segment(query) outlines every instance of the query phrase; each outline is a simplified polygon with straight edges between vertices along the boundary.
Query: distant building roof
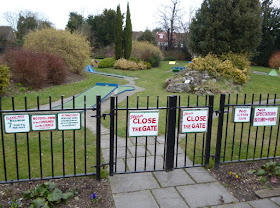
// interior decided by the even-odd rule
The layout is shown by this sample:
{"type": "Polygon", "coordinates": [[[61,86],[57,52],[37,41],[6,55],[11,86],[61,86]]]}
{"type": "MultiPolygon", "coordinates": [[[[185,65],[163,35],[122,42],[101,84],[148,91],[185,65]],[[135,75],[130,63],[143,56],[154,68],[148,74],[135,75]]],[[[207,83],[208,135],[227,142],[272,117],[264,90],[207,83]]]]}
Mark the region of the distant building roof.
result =
{"type": "Polygon", "coordinates": [[[9,26],[0,26],[0,39],[10,42],[12,42],[16,40],[14,33],[11,27],[9,26]]]}

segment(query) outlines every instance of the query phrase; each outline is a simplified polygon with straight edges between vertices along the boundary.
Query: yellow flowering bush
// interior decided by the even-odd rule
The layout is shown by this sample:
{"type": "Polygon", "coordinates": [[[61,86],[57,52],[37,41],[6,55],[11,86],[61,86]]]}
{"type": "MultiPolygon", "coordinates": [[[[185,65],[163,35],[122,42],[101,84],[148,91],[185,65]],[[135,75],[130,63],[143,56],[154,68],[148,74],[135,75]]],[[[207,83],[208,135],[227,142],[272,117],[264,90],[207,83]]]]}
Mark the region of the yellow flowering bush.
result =
{"type": "Polygon", "coordinates": [[[230,60],[232,59],[226,59],[224,58],[228,56],[227,55],[223,55],[223,59],[217,56],[212,54],[209,54],[205,57],[200,57],[193,59],[191,64],[189,66],[192,70],[205,71],[206,71],[211,75],[215,77],[219,77],[220,76],[232,79],[233,82],[239,84],[243,84],[247,82],[250,78],[249,76],[250,72],[248,63],[246,64],[237,64],[241,62],[236,61],[237,59],[234,55],[235,61],[230,60]],[[239,69],[237,66],[243,67],[239,69]]]}
{"type": "Polygon", "coordinates": [[[114,68],[118,69],[127,70],[143,70],[147,69],[147,66],[141,61],[138,63],[137,63],[133,61],[127,60],[122,58],[122,59],[117,60],[115,64],[114,63],[114,68]]]}
{"type": "Polygon", "coordinates": [[[5,65],[0,65],[0,94],[2,94],[3,93],[5,88],[9,86],[10,82],[10,72],[9,67],[8,67],[5,65]]]}
{"type": "Polygon", "coordinates": [[[45,28],[47,29],[38,30],[30,32],[24,39],[24,43],[23,47],[28,50],[31,50],[40,53],[48,53],[57,55],[63,58],[72,72],[78,73],[82,72],[90,56],[90,49],[91,51],[90,45],[86,38],[76,33],[72,34],[68,31],[62,30],[57,30],[53,28],[45,28]]]}

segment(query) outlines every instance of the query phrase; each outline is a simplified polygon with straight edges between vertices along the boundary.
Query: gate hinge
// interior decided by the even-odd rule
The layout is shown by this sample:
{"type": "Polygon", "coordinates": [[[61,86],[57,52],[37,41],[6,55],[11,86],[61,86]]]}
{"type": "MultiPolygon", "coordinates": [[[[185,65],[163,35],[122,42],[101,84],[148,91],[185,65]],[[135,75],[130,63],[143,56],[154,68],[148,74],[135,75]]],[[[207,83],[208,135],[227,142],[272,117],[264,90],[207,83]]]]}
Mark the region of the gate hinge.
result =
{"type": "Polygon", "coordinates": [[[111,114],[109,113],[105,114],[102,114],[103,119],[105,120],[106,116],[111,114]]]}
{"type": "Polygon", "coordinates": [[[216,116],[221,113],[219,110],[214,110],[214,112],[216,115],[216,116]]]}
{"type": "MultiPolygon", "coordinates": [[[[108,163],[103,163],[99,166],[102,167],[104,170],[106,166],[110,164],[108,163]]],[[[98,166],[94,165],[96,166],[91,166],[91,168],[95,167],[96,168],[98,166]]]]}

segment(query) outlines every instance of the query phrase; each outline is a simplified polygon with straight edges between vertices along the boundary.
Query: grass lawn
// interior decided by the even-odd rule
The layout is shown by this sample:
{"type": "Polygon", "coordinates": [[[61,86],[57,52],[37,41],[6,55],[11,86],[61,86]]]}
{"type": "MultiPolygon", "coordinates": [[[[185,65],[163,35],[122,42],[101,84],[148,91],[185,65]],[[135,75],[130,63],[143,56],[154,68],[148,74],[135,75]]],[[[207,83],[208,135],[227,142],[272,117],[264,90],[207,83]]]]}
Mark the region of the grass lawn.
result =
{"type": "MultiPolygon", "coordinates": [[[[256,128],[252,126],[249,138],[249,124],[232,124],[230,115],[225,115],[225,125],[228,118],[229,124],[224,126],[224,130],[222,148],[222,157],[225,151],[225,160],[234,160],[239,159],[239,149],[241,139],[242,141],[240,158],[246,158],[248,139],[250,148],[256,144],[256,149],[249,148],[248,154],[248,158],[253,156],[255,151],[255,157],[259,157],[262,145],[264,148],[262,155],[267,156],[267,150],[269,145],[273,146],[276,142],[277,127],[272,128],[270,141],[270,127],[266,127],[265,133],[263,127],[258,128],[257,141],[255,140],[256,136],[256,128]]],[[[143,87],[147,90],[135,94],[129,97],[129,102],[128,107],[137,107],[137,97],[139,97],[139,107],[147,107],[147,102],[152,107],[156,107],[158,102],[159,107],[166,107],[167,95],[172,95],[172,93],[168,92],[162,87],[166,79],[174,75],[171,71],[172,65],[162,61],[161,66],[150,70],[132,71],[125,71],[113,69],[95,69],[104,72],[139,77],[135,81],[137,86],[143,87]]],[[[80,82],[53,87],[30,93],[25,93],[15,96],[15,109],[24,109],[24,97],[27,96],[28,108],[35,107],[37,102],[37,96],[40,96],[40,104],[45,104],[49,102],[49,96],[52,96],[52,101],[59,100],[62,94],[66,98],[82,92],[99,82],[116,83],[122,85],[128,82],[122,79],[90,74],[87,74],[87,78],[80,82]]],[[[271,98],[275,93],[280,94],[279,82],[280,78],[276,77],[258,75],[252,73],[251,80],[244,85],[240,90],[238,103],[243,103],[243,97],[247,93],[247,103],[251,102],[252,93],[255,93],[255,100],[258,100],[260,93],[264,94],[264,100],[269,92],[271,98]]],[[[13,134],[4,134],[5,148],[8,180],[17,178],[15,159],[16,155],[15,148],[15,138],[13,134]]],[[[19,170],[19,178],[28,178],[27,147],[27,134],[17,134],[17,146],[19,170]]],[[[29,133],[30,159],[30,167],[32,171],[31,177],[40,177],[39,142],[38,133],[29,133]]],[[[179,145],[184,149],[186,145],[189,158],[193,159],[192,153],[196,151],[197,155],[195,159],[197,163],[201,162],[201,153],[203,149],[203,138],[202,134],[189,134],[187,140],[187,145],[184,138],[179,145]]],[[[41,140],[43,177],[52,175],[51,162],[50,132],[41,132],[41,140]]],[[[54,175],[62,175],[62,132],[53,132],[53,138],[54,160],[54,175]]],[[[73,160],[73,131],[65,131],[65,174],[73,174],[74,169],[73,160]]],[[[85,168],[84,159],[84,142],[83,138],[84,130],[76,131],[76,173],[84,172],[85,168]]],[[[88,129],[87,132],[87,172],[94,172],[93,168],[89,167],[95,164],[95,138],[88,129]]],[[[205,105],[205,96],[197,96],[192,94],[180,93],[175,93],[181,96],[181,106],[205,105]]],[[[118,112],[118,134],[125,137],[126,131],[125,124],[126,122],[126,112],[118,112]]],[[[215,154],[215,149],[218,119],[213,119],[211,154],[215,154]]],[[[160,116],[159,133],[164,135],[165,129],[165,110],[160,110],[160,116]]],[[[2,97],[2,109],[11,109],[11,97],[2,97]]],[[[0,158],[0,180],[4,180],[3,163],[0,158]]],[[[215,103],[214,108],[218,110],[219,102],[219,95],[215,97],[215,103]]],[[[105,126],[109,128],[109,119],[101,120],[105,126]]],[[[253,70],[271,70],[263,67],[252,67],[253,70]]],[[[126,100],[119,105],[119,107],[126,107],[126,100]]],[[[185,66],[188,62],[178,62],[180,66],[185,66]]],[[[234,103],[236,94],[232,94],[232,99],[231,103],[234,103]]],[[[274,154],[272,147],[269,156],[274,154]]],[[[0,151],[1,158],[3,154],[1,146],[0,151]]],[[[280,152],[278,146],[277,155],[280,152]]]]}

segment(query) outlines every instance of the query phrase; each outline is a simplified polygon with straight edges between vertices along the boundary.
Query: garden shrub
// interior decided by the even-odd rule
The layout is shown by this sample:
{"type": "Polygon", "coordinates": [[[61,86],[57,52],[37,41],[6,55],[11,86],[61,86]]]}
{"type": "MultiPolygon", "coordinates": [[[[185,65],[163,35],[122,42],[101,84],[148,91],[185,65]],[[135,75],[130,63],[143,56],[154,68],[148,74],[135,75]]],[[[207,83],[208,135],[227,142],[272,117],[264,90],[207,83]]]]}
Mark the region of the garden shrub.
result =
{"type": "MultiPolygon", "coordinates": [[[[221,58],[215,55],[209,54],[205,57],[200,57],[193,59],[191,64],[189,66],[192,70],[205,71],[207,71],[211,76],[218,77],[220,76],[232,79],[233,82],[237,84],[243,84],[247,81],[249,80],[249,68],[245,68],[245,67],[241,69],[237,68],[236,65],[245,66],[245,64],[240,64],[241,62],[236,61],[238,62],[233,63],[230,59],[227,59],[221,58]]],[[[226,56],[228,55],[223,55],[226,56]]]]}
{"type": "Polygon", "coordinates": [[[134,61],[127,60],[122,58],[122,59],[117,60],[114,66],[114,68],[118,69],[127,70],[143,70],[147,69],[147,66],[143,63],[145,62],[139,61],[141,62],[137,63],[134,61]]]}
{"type": "Polygon", "coordinates": [[[17,49],[18,50],[12,50],[8,51],[4,54],[6,63],[10,68],[13,81],[17,83],[22,83],[23,86],[31,86],[34,88],[39,88],[45,86],[47,83],[47,76],[48,78],[47,70],[45,67],[47,62],[44,58],[42,54],[40,54],[29,51],[17,49]]]}
{"type": "Polygon", "coordinates": [[[64,82],[66,77],[67,67],[66,69],[65,63],[63,59],[57,56],[52,54],[37,53],[30,51],[18,49],[14,50],[7,51],[4,55],[4,59],[6,63],[10,68],[13,81],[17,83],[21,83],[23,86],[27,87],[38,88],[43,87],[49,84],[60,84],[64,82]]]}
{"type": "Polygon", "coordinates": [[[48,53],[57,55],[64,59],[71,71],[75,73],[79,73],[83,72],[84,67],[87,63],[90,56],[90,51],[91,49],[89,43],[86,38],[78,34],[74,33],[72,34],[68,31],[61,30],[57,30],[53,28],[45,28],[47,29],[38,30],[30,32],[26,37],[25,35],[24,43],[23,47],[28,50],[31,50],[35,52],[42,53],[48,53]]]}
{"type": "Polygon", "coordinates": [[[160,62],[163,58],[162,52],[160,51],[159,47],[155,46],[152,44],[148,42],[144,42],[134,41],[133,40],[131,57],[134,57],[139,59],[143,61],[149,62],[152,66],[153,67],[158,67],[160,63],[160,62]]]}
{"type": "Polygon", "coordinates": [[[46,59],[47,63],[46,62],[46,67],[48,71],[48,83],[51,84],[58,85],[64,83],[67,73],[67,68],[65,62],[61,57],[51,54],[45,54],[46,59]]]}
{"type": "Polygon", "coordinates": [[[113,67],[116,61],[115,58],[106,58],[102,60],[98,63],[98,68],[109,68],[113,67]]]}
{"type": "Polygon", "coordinates": [[[144,61],[144,63],[147,67],[147,69],[151,69],[152,67],[152,65],[148,62],[144,61]]]}
{"type": "Polygon", "coordinates": [[[275,52],[274,52],[270,58],[268,63],[269,67],[277,69],[280,67],[280,50],[275,52]]]}
{"type": "Polygon", "coordinates": [[[2,65],[0,65],[0,94],[4,93],[5,92],[5,88],[9,86],[10,82],[10,72],[9,67],[8,67],[4,64],[2,65]]]}
{"type": "Polygon", "coordinates": [[[225,53],[221,55],[220,54],[220,59],[224,61],[227,60],[231,61],[232,64],[236,67],[241,70],[245,70],[250,68],[250,63],[248,55],[243,53],[239,53],[227,52],[229,53],[225,53]]]}

